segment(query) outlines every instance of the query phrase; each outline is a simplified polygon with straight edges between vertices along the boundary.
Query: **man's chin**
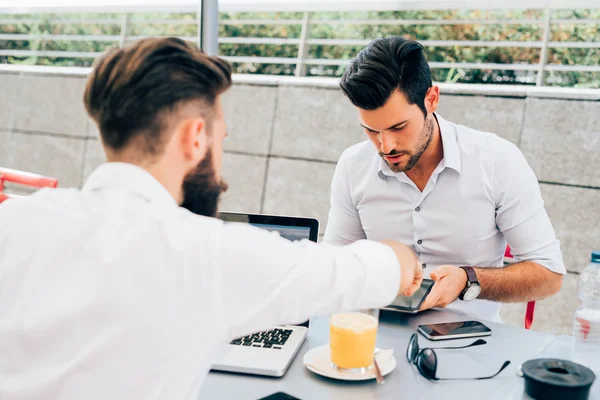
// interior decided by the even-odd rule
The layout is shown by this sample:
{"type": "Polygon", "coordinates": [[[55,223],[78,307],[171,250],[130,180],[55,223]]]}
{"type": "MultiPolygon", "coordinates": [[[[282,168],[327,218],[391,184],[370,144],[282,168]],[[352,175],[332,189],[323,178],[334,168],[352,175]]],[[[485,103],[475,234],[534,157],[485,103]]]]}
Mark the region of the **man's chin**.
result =
{"type": "Polygon", "coordinates": [[[397,173],[405,172],[405,167],[404,163],[389,163],[387,160],[386,163],[388,166],[392,171],[392,172],[397,173]]]}

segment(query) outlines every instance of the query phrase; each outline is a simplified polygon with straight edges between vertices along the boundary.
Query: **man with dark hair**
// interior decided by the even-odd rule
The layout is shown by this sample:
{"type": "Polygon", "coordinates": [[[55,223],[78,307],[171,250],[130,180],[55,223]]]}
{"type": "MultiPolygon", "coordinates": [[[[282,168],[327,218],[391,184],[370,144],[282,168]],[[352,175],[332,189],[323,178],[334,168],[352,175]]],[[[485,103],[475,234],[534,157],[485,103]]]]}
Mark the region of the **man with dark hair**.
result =
{"type": "Polygon", "coordinates": [[[299,323],[314,315],[364,308],[381,307],[391,302],[400,293],[414,293],[422,279],[422,266],[411,250],[396,241],[362,241],[342,248],[305,241],[291,242],[275,234],[244,224],[225,224],[214,217],[220,192],[226,187],[220,176],[223,141],[226,133],[220,96],[231,84],[231,68],[225,61],[204,54],[194,46],[174,38],[149,38],[100,57],[88,80],[83,102],[98,127],[108,161],[93,172],[81,190],[67,189],[42,190],[32,196],[3,202],[0,212],[0,288],[0,399],[194,399],[219,347],[234,338],[285,323],[299,323]]]}
{"type": "Polygon", "coordinates": [[[451,306],[478,318],[499,321],[500,302],[523,302],[545,298],[560,291],[565,270],[559,243],[545,210],[537,179],[519,149],[511,143],[492,134],[477,131],[446,121],[436,112],[439,100],[439,87],[433,84],[423,47],[417,42],[400,37],[392,37],[373,41],[354,58],[339,83],[343,92],[357,108],[361,125],[369,140],[348,148],[340,158],[332,183],[330,215],[324,242],[343,246],[361,239],[393,238],[413,247],[430,277],[436,282],[422,309],[451,306]],[[517,263],[503,268],[503,258],[508,242],[517,263]]]}

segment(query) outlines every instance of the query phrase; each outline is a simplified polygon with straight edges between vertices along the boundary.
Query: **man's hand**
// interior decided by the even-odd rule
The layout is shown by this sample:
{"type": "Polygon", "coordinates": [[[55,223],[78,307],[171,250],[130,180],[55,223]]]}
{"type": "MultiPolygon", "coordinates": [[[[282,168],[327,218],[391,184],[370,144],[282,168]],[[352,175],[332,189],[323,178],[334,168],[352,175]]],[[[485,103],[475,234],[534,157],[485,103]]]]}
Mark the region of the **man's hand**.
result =
{"type": "Polygon", "coordinates": [[[403,296],[411,296],[420,288],[423,278],[423,273],[422,264],[410,248],[396,241],[382,241],[382,243],[391,247],[395,252],[400,265],[401,273],[401,278],[400,287],[398,295],[403,296]]]}
{"type": "Polygon", "coordinates": [[[466,286],[468,280],[466,272],[462,269],[451,265],[442,265],[430,273],[431,278],[435,283],[431,291],[421,306],[420,310],[425,310],[435,307],[439,307],[443,308],[455,301],[466,286]]]}

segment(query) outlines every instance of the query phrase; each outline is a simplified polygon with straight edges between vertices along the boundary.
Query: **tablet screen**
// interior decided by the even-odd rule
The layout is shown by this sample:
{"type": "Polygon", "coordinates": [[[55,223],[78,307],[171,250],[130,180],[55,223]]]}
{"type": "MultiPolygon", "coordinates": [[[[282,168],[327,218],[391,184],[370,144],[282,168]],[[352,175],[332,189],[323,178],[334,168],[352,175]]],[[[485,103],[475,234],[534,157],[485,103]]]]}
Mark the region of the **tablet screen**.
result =
{"type": "Polygon", "coordinates": [[[421,286],[411,297],[398,296],[395,300],[389,307],[396,307],[406,309],[418,309],[425,298],[428,294],[434,284],[434,280],[424,279],[421,286]]]}

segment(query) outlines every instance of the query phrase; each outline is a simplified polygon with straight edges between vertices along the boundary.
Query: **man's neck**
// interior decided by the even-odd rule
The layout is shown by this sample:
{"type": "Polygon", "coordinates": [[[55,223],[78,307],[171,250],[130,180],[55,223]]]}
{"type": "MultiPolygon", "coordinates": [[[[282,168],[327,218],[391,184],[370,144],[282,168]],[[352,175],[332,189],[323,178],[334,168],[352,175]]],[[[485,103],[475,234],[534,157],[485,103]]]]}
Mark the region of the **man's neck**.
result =
{"type": "Polygon", "coordinates": [[[162,186],[164,186],[171,195],[179,205],[183,202],[183,193],[182,189],[183,183],[183,177],[177,177],[176,174],[170,174],[168,168],[164,168],[159,164],[155,164],[151,166],[139,166],[152,175],[162,186]]]}
{"type": "Polygon", "coordinates": [[[415,166],[405,174],[413,181],[420,191],[423,191],[433,172],[437,167],[443,158],[443,145],[439,125],[437,119],[432,114],[431,118],[434,125],[434,129],[431,141],[425,152],[424,152],[415,166]]]}
{"type": "Polygon", "coordinates": [[[176,173],[172,168],[168,168],[162,160],[157,162],[151,162],[137,159],[122,153],[118,154],[107,152],[107,162],[120,162],[134,165],[144,170],[153,176],[169,193],[179,205],[183,202],[183,193],[182,189],[183,183],[183,175],[176,173]]]}

